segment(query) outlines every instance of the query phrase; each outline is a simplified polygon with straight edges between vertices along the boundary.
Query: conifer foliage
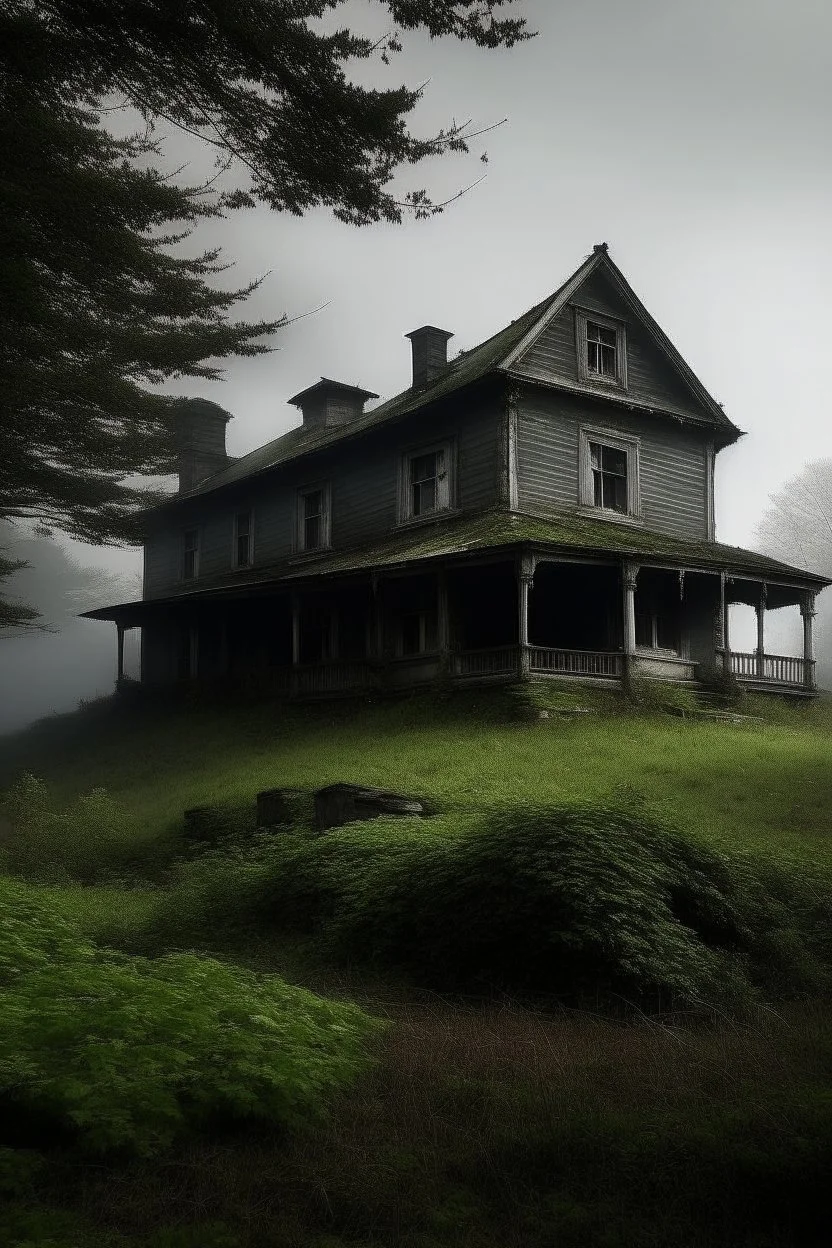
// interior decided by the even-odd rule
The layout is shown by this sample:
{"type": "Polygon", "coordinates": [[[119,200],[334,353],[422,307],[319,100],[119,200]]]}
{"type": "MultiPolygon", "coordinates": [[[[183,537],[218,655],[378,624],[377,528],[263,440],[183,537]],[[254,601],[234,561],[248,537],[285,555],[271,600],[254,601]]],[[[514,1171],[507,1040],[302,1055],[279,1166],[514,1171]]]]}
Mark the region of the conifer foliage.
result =
{"type": "Polygon", "coordinates": [[[233,307],[254,288],[222,289],[215,280],[225,267],[218,252],[190,249],[188,236],[201,220],[260,202],[297,215],[322,205],[347,222],[400,221],[405,213],[426,216],[440,207],[418,188],[396,197],[388,185],[396,169],[447,151],[465,151],[467,128],[455,125],[426,139],[414,136],[406,124],[422,89],[371,90],[350,81],[349,64],[401,50],[396,28],[471,41],[485,48],[508,46],[527,36],[522,18],[498,16],[513,0],[378,0],[379,17],[394,24],[379,42],[327,25],[344,0],[6,0],[0,9],[0,144],[4,153],[0,205],[4,225],[0,247],[0,344],[0,519],[29,519],[90,542],[137,540],[137,514],[154,496],[137,483],[173,467],[175,403],[152,388],[175,378],[215,378],[225,358],[261,353],[282,320],[254,323],[232,320],[233,307]],[[216,147],[227,176],[198,188],[164,172],[158,123],[188,131],[216,147]],[[143,118],[136,134],[119,138],[108,124],[108,111],[123,103],[143,118]]]}

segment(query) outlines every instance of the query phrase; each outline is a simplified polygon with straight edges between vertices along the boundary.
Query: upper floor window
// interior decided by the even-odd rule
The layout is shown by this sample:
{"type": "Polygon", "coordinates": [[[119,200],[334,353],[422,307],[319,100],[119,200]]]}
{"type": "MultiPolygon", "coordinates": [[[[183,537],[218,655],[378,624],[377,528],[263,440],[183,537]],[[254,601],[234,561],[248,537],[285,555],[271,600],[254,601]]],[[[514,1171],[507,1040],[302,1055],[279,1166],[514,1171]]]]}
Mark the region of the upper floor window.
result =
{"type": "Polygon", "coordinates": [[[182,576],[184,580],[196,579],[199,571],[199,530],[195,528],[184,531],[183,537],[182,576]]]}
{"type": "Polygon", "coordinates": [[[599,382],[626,387],[627,383],[626,358],[626,341],[625,328],[623,324],[602,316],[576,310],[576,330],[579,376],[584,382],[599,382]]]}
{"type": "Polygon", "coordinates": [[[250,511],[241,511],[236,513],[234,523],[234,567],[239,568],[245,568],[250,567],[253,561],[253,531],[252,516],[250,511]]]}
{"type": "Polygon", "coordinates": [[[297,546],[300,551],[313,551],[327,548],[330,544],[330,493],[328,484],[323,484],[298,491],[297,516],[297,546]]]}
{"type": "Polygon", "coordinates": [[[616,431],[583,427],[580,431],[579,452],[579,501],[583,506],[596,508],[604,512],[634,517],[640,514],[639,483],[639,439],[623,436],[616,431]]]}
{"type": "Polygon", "coordinates": [[[439,446],[407,454],[404,458],[402,477],[401,520],[418,518],[449,509],[451,505],[451,444],[444,444],[439,446]]]}

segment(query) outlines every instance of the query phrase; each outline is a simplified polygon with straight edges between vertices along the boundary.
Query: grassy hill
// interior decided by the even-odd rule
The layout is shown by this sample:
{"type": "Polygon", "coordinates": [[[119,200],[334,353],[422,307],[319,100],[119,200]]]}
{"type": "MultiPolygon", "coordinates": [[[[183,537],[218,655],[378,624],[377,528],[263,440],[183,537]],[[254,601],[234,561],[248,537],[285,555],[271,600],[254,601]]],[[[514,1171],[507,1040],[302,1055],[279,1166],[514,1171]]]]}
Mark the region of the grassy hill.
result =
{"type": "MultiPolygon", "coordinates": [[[[338,1001],[353,1001],[389,1025],[367,1041],[375,1066],[330,1099],[330,1116],[291,1132],[253,1123],[246,1128],[200,1130],[157,1155],[84,1161],[68,1150],[0,1148],[0,1188],[11,1173],[6,1241],[46,1248],[260,1248],[404,1245],[408,1248],[668,1244],[770,1248],[824,1243],[823,1199],[832,1142],[832,1012],[822,991],[760,1002],[741,1017],[615,1018],[588,1003],[580,1010],[505,996],[443,995],[378,962],[335,958],[301,926],[261,921],[263,904],[235,925],[234,910],[268,879],[274,906],[285,904],[287,868],[249,827],[254,794],[270,786],[297,789],[298,830],[286,836],[303,868],[311,792],[341,779],[422,794],[439,811],[422,856],[420,830],[385,822],[370,834],[329,834],[364,855],[395,838],[402,861],[429,864],[432,844],[505,811],[585,803],[624,807],[671,824],[701,852],[736,853],[832,882],[832,708],[824,701],[800,708],[761,698],[743,706],[766,722],[710,723],[629,705],[616,695],[551,688],[528,699],[482,691],[401,700],[294,707],[209,701],[98,704],[0,741],[0,791],[29,771],[49,787],[29,789],[29,814],[7,806],[0,832],[6,872],[80,935],[158,957],[178,930],[179,946],[216,954],[228,968],[254,967],[338,1001]],[[233,815],[228,842],[196,850],[183,839],[182,811],[215,802],[233,815]]],[[[370,854],[364,887],[382,912],[393,877],[375,874],[370,854]]]]}

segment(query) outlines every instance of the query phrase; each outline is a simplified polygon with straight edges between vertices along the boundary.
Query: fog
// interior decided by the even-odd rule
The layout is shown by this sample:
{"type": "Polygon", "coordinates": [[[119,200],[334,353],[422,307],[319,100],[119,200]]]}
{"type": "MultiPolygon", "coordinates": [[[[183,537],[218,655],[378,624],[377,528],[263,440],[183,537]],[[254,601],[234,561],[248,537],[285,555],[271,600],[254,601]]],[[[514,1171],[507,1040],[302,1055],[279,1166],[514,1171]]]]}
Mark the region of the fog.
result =
{"type": "MultiPolygon", "coordinates": [[[[471,348],[554,290],[598,241],[603,241],[644,303],[730,418],[749,435],[717,456],[717,538],[752,548],[767,500],[808,460],[832,455],[827,385],[832,249],[828,229],[832,167],[826,156],[832,91],[832,7],[820,0],[630,0],[590,0],[570,6],[531,0],[521,7],[540,36],[512,50],[492,53],[412,35],[388,68],[360,66],[360,78],[384,84],[430,82],[412,124],[421,133],[470,116],[475,130],[509,119],[473,144],[472,155],[435,161],[396,180],[402,187],[426,185],[440,199],[486,175],[486,179],[431,221],[354,229],[319,211],[297,220],[258,209],[200,228],[194,247],[222,242],[237,284],[269,274],[244,309],[250,318],[301,317],[277,335],[273,354],[229,363],[224,383],[181,385],[176,391],[213,398],[235,414],[228,431],[228,453],[239,456],[298,423],[285,399],[325,374],[391,396],[409,383],[409,345],[402,335],[427,321],[455,332],[450,351],[471,348]]],[[[81,620],[53,634],[0,642],[1,731],[111,687],[115,669],[114,626],[81,620]]],[[[135,581],[141,565],[139,552],[89,548],[61,540],[73,559],[135,581]]],[[[797,610],[770,613],[767,649],[800,653],[797,610]]],[[[167,143],[170,167],[190,161],[189,176],[210,167],[205,153],[187,136],[173,134],[167,143]]],[[[355,2],[337,11],[338,25],[353,19],[379,35],[387,29],[386,15],[373,4],[355,2]]],[[[754,618],[739,610],[732,640],[739,649],[755,645],[754,618]]],[[[826,651],[825,605],[819,621],[818,653],[826,651]]]]}

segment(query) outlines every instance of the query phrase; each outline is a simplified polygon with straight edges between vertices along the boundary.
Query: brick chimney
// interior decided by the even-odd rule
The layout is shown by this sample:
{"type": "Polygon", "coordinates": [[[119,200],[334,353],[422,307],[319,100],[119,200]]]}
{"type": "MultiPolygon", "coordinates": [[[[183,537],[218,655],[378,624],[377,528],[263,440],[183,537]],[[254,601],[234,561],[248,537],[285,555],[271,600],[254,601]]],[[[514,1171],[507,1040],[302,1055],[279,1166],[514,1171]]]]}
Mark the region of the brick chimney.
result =
{"type": "Polygon", "coordinates": [[[304,427],[331,427],[345,424],[358,418],[363,414],[365,404],[369,399],[378,398],[377,394],[357,387],[322,377],[319,382],[289,399],[289,403],[301,409],[304,427]]]}
{"type": "Polygon", "coordinates": [[[427,325],[405,335],[412,341],[412,387],[416,388],[429,384],[447,364],[447,343],[454,333],[427,325]]]}
{"type": "Polygon", "coordinates": [[[177,400],[175,404],[175,424],[178,458],[179,493],[188,492],[208,477],[226,467],[229,462],[225,444],[226,426],[231,417],[230,413],[211,401],[199,398],[177,400]]]}

